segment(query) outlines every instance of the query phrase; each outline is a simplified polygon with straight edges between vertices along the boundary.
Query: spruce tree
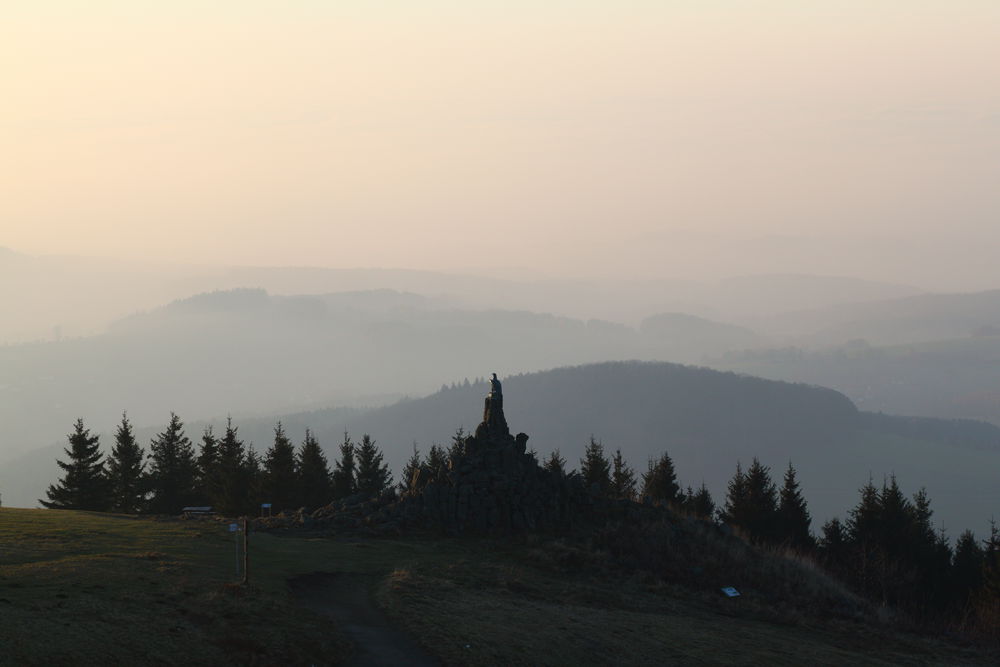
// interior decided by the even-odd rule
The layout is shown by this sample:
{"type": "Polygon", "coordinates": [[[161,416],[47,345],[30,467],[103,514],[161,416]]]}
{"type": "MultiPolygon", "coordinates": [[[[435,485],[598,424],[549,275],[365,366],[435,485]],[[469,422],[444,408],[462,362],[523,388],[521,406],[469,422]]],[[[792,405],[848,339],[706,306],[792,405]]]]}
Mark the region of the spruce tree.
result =
{"type": "Polygon", "coordinates": [[[561,476],[566,475],[566,459],[562,457],[558,448],[557,447],[545,460],[542,467],[550,472],[554,473],[561,476]]]}
{"type": "Polygon", "coordinates": [[[448,458],[456,459],[464,455],[465,451],[465,445],[468,438],[469,434],[465,432],[464,427],[460,426],[452,437],[452,440],[448,450],[448,458]]]}
{"type": "Polygon", "coordinates": [[[115,433],[115,443],[107,460],[107,473],[111,490],[112,511],[127,513],[138,513],[144,509],[147,494],[144,476],[145,467],[143,450],[135,440],[133,427],[124,413],[115,433]]]}
{"type": "Polygon", "coordinates": [[[218,442],[218,458],[215,466],[213,490],[213,504],[217,512],[226,516],[237,516],[253,513],[251,490],[252,477],[245,444],[238,438],[238,427],[233,426],[231,418],[227,418],[225,434],[218,442]]]}
{"type": "Polygon", "coordinates": [[[958,610],[964,610],[973,596],[982,588],[985,565],[985,552],[980,546],[971,530],[965,530],[956,541],[951,571],[951,586],[953,601],[958,610]]]}
{"type": "Polygon", "coordinates": [[[341,499],[353,495],[357,492],[355,451],[356,447],[350,438],[348,432],[344,431],[344,441],[340,444],[340,459],[336,461],[332,475],[333,489],[332,487],[333,498],[341,499]]]}
{"type": "Polygon", "coordinates": [[[827,567],[836,572],[842,572],[848,565],[848,556],[851,546],[848,530],[838,518],[834,517],[825,523],[822,528],[818,548],[823,561],[827,567]]]}
{"type": "Polygon", "coordinates": [[[219,455],[218,441],[214,435],[213,428],[210,424],[204,430],[202,435],[199,454],[197,460],[197,472],[196,495],[198,501],[209,505],[216,496],[219,455]]]}
{"type": "Polygon", "coordinates": [[[801,492],[796,477],[796,472],[790,461],[784,477],[784,483],[779,495],[779,500],[777,520],[777,540],[796,549],[807,550],[815,547],[815,542],[810,532],[811,518],[807,508],[807,504],[801,492]]]}
{"type": "Polygon", "coordinates": [[[612,498],[634,500],[636,493],[636,480],[635,473],[624,459],[620,447],[616,452],[612,460],[611,491],[612,498]]]}
{"type": "Polygon", "coordinates": [[[375,442],[368,434],[364,434],[357,450],[357,471],[356,476],[357,492],[367,498],[377,498],[389,489],[391,482],[391,477],[387,465],[383,464],[383,456],[375,442]]]}
{"type": "Polygon", "coordinates": [[[197,468],[193,447],[183,430],[183,424],[175,413],[171,413],[171,417],[166,429],[150,442],[150,465],[147,478],[149,489],[152,495],[150,502],[150,511],[159,514],[177,514],[196,497],[197,468]]]}
{"type": "Polygon", "coordinates": [[[247,447],[245,467],[246,491],[246,514],[258,513],[260,509],[261,498],[265,483],[264,464],[261,457],[256,451],[252,441],[247,447]]]}
{"type": "Polygon", "coordinates": [[[749,515],[749,497],[745,474],[742,469],[741,464],[738,460],[736,471],[728,483],[725,503],[719,514],[719,520],[728,525],[744,526],[747,522],[749,515]]]}
{"type": "Polygon", "coordinates": [[[981,601],[984,606],[992,606],[995,621],[1000,610],[1000,530],[995,520],[991,518],[990,525],[990,537],[983,541],[983,582],[980,595],[981,601]]]}
{"type": "Polygon", "coordinates": [[[333,498],[332,482],[327,459],[315,437],[307,429],[305,438],[300,447],[297,458],[299,483],[301,501],[306,508],[315,509],[329,504],[333,498]]]}
{"type": "Polygon", "coordinates": [[[702,519],[711,519],[715,512],[715,503],[704,481],[702,481],[700,487],[692,493],[690,487],[684,501],[684,506],[687,511],[702,519]]]}
{"type": "Polygon", "coordinates": [[[295,449],[279,421],[274,430],[274,440],[272,445],[266,452],[264,462],[264,491],[261,499],[271,503],[273,512],[295,509],[296,505],[298,482],[295,467],[295,449]]]}
{"type": "Polygon", "coordinates": [[[604,453],[603,443],[596,441],[592,435],[590,441],[585,450],[584,456],[581,460],[581,474],[587,487],[592,488],[596,485],[597,490],[603,495],[608,495],[611,487],[611,464],[604,453]]]}
{"type": "Polygon", "coordinates": [[[770,476],[770,471],[769,467],[762,465],[756,456],[746,474],[746,482],[750,513],[745,528],[749,530],[752,538],[756,540],[767,541],[774,539],[777,514],[777,490],[770,476]]]}
{"type": "Polygon", "coordinates": [[[415,491],[414,484],[414,479],[421,466],[421,458],[416,441],[413,442],[413,453],[404,466],[398,486],[401,493],[406,493],[411,491],[415,491]]]}
{"type": "Polygon", "coordinates": [[[658,460],[649,459],[647,472],[642,475],[643,483],[642,495],[651,498],[654,502],[667,503],[676,503],[680,501],[681,490],[677,480],[674,464],[668,454],[664,452],[658,460]]]}
{"type": "Polygon", "coordinates": [[[447,469],[448,456],[444,449],[440,445],[432,444],[429,451],[424,464],[427,467],[431,474],[435,476],[447,469]]]}
{"type": "Polygon", "coordinates": [[[58,484],[48,486],[46,494],[49,500],[38,500],[45,507],[51,509],[65,509],[99,511],[106,511],[111,503],[110,490],[100,449],[98,436],[90,434],[81,417],[74,423],[74,432],[68,435],[69,447],[64,449],[68,462],[56,460],[60,468],[66,472],[58,484]]]}

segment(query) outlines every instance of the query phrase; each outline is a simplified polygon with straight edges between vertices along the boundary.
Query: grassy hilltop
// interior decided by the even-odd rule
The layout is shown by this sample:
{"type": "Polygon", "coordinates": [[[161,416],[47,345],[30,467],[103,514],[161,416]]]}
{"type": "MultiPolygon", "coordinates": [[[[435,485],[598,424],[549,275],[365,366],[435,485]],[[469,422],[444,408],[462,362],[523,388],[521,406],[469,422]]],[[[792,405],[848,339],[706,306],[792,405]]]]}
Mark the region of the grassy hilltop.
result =
{"type": "Polygon", "coordinates": [[[712,584],[682,585],[620,569],[616,560],[600,550],[588,550],[560,540],[529,539],[515,543],[414,537],[403,539],[328,539],[251,534],[250,588],[235,585],[235,540],[222,523],[147,519],[80,512],[0,509],[0,664],[336,664],[349,659],[354,649],[337,623],[297,605],[287,582],[297,575],[327,571],[356,584],[400,627],[446,664],[845,664],[988,664],[991,658],[981,653],[893,631],[864,616],[839,617],[787,608],[787,599],[767,591],[738,570],[723,584],[743,588],[743,598],[724,599],[712,584]]]}

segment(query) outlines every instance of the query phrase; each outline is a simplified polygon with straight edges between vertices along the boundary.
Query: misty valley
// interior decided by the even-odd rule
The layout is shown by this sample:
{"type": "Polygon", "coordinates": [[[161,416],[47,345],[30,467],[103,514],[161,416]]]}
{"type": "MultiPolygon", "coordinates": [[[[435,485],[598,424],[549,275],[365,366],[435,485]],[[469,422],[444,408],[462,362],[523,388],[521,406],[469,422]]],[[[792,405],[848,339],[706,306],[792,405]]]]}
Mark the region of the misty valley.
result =
{"type": "MultiPolygon", "coordinates": [[[[993,293],[943,295],[895,294],[845,281],[838,293],[859,299],[846,304],[818,289],[817,308],[752,317],[704,289],[699,314],[656,310],[668,298],[646,300],[647,315],[617,320],[569,316],[589,287],[561,285],[547,312],[496,307],[457,277],[451,285],[380,274],[377,288],[298,294],[273,293],[263,288],[213,289],[115,318],[99,333],[0,346],[3,523],[25,553],[1,563],[10,582],[35,558],[43,537],[15,507],[84,510],[96,535],[119,535],[99,517],[176,517],[190,507],[169,541],[209,540],[211,555],[226,544],[218,530],[234,517],[250,516],[244,547],[261,565],[239,565],[258,575],[255,605],[282,602],[291,618],[313,611],[281,632],[303,637],[297,649],[279,648],[275,636],[244,643],[225,609],[240,602],[239,589],[221,589],[209,599],[195,587],[161,602],[188,617],[189,599],[216,609],[210,621],[177,625],[190,640],[190,660],[321,662],[339,654],[376,664],[551,663],[524,655],[509,613],[466,630],[482,650],[472,658],[452,648],[448,617],[466,604],[519,605],[533,598],[562,611],[575,595],[601,598],[586,608],[621,615],[611,627],[676,618],[664,600],[685,600],[700,632],[768,634],[761,624],[803,613],[826,629],[808,636],[807,649],[827,656],[841,633],[874,626],[894,643],[888,662],[923,653],[975,663],[989,655],[907,636],[913,627],[944,628],[978,642],[995,635],[999,537],[992,519],[1000,501],[1000,404],[995,400],[994,359],[1000,350],[1000,298],[993,293]],[[346,629],[319,643],[305,634],[319,616],[350,624],[359,615],[374,618],[379,647],[396,658],[374,658],[370,641],[346,629]],[[745,604],[727,611],[705,593],[730,586],[745,604]],[[628,589],[628,602],[608,599],[580,577],[628,589]],[[339,574],[298,580],[335,556],[339,574]],[[429,590],[442,585],[456,592],[427,609],[429,590]],[[364,582],[384,582],[373,608],[364,582]],[[374,549],[370,563],[342,549],[374,549]],[[398,548],[417,555],[400,571],[398,548]],[[462,598],[470,576],[480,600],[462,598]],[[880,609],[892,609],[892,621],[874,621],[880,609]],[[449,568],[464,562],[464,580],[449,568]]],[[[155,535],[134,536],[161,570],[225,582],[222,559],[181,545],[170,553],[155,535]]],[[[657,664],[664,642],[685,641],[658,631],[628,649],[631,662],[657,664]]],[[[51,552],[73,558],[120,548],[85,534],[51,552]]],[[[72,582],[57,567],[29,586],[61,591],[72,582]]],[[[128,641],[129,650],[169,662],[152,644],[128,641]]],[[[746,280],[748,291],[775,292],[782,280],[746,280]]],[[[74,604],[112,604],[103,591],[76,599],[74,604]]],[[[621,647],[610,639],[594,645],[597,656],[621,647]]],[[[750,653],[765,661],[769,644],[751,644],[750,653]]],[[[107,590],[132,588],[133,571],[107,590]]],[[[247,608],[244,623],[260,624],[259,610],[247,608]]],[[[31,663],[34,650],[23,645],[15,655],[31,663]]],[[[62,651],[90,644],[79,636],[62,651]]],[[[15,605],[38,598],[20,592],[15,605]]],[[[836,661],[857,660],[848,649],[836,661]]]]}

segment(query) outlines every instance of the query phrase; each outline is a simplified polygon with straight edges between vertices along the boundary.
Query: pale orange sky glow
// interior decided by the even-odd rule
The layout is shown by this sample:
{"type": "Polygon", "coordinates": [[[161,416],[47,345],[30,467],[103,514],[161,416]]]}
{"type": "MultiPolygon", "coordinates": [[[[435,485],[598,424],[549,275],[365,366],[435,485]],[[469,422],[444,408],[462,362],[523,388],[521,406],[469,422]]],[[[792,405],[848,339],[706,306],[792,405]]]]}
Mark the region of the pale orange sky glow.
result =
{"type": "Polygon", "coordinates": [[[1000,204],[1000,2],[833,2],[828,9],[800,8],[801,2],[630,2],[616,3],[426,3],[419,11],[404,3],[42,2],[0,10],[0,72],[5,102],[0,107],[0,245],[31,253],[65,253],[205,263],[401,267],[444,270],[525,269],[548,274],[658,276],[712,272],[804,270],[919,282],[926,253],[946,247],[950,283],[1000,286],[985,256],[963,257],[996,242],[1000,204]],[[816,243],[844,254],[809,254],[816,243]],[[876,238],[868,255],[855,250],[876,238]],[[759,239],[785,239],[774,249],[759,239]]]}

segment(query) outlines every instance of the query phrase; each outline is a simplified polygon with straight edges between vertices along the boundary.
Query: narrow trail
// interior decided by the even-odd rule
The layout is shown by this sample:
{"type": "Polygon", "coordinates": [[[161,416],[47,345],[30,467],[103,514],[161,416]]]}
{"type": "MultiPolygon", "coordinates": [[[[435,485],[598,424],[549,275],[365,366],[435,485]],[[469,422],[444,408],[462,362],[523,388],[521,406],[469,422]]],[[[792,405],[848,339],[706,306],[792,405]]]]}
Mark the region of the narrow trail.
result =
{"type": "Polygon", "coordinates": [[[438,667],[441,663],[403,633],[395,628],[377,607],[372,599],[371,590],[375,580],[369,576],[340,573],[315,573],[289,579],[289,585],[293,596],[300,605],[333,619],[356,645],[356,651],[345,664],[349,667],[376,667],[391,666],[438,667]]]}

